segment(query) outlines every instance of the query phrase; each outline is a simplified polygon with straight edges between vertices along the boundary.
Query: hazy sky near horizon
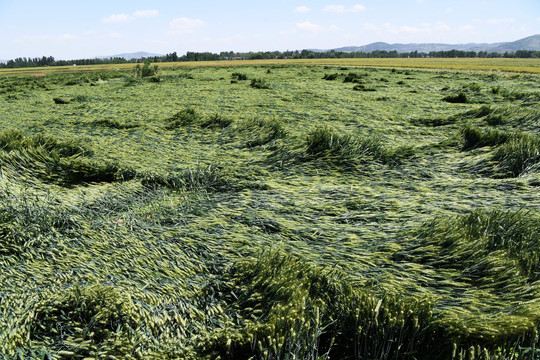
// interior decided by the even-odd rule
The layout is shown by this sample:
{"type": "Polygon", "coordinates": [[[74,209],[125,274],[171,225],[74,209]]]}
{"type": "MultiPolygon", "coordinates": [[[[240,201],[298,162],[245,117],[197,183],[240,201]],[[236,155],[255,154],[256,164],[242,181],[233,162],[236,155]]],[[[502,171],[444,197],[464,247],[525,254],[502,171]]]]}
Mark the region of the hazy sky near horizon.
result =
{"type": "Polygon", "coordinates": [[[84,1],[34,1],[0,0],[0,59],[12,59],[18,57],[53,56],[58,59],[78,59],[140,51],[164,54],[175,51],[180,55],[190,51],[243,51],[290,50],[313,48],[325,49],[366,44],[379,41],[391,43],[417,43],[432,42],[445,43],[494,42],[511,41],[540,33],[540,0],[352,0],[278,1],[238,0],[219,1],[203,0],[179,1],[100,0],[84,1]]]}

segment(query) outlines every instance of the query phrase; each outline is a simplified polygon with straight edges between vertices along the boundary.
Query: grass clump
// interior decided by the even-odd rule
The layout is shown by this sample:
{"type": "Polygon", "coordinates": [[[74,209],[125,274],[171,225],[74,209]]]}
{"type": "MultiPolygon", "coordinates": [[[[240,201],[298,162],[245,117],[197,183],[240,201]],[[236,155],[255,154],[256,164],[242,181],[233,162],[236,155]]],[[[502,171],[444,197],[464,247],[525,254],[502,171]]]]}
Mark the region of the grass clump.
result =
{"type": "Polygon", "coordinates": [[[464,113],[459,114],[453,117],[475,118],[481,118],[489,115],[493,112],[493,108],[491,106],[487,105],[483,105],[478,108],[470,110],[464,113]]]}
{"type": "Polygon", "coordinates": [[[67,157],[77,155],[90,156],[94,153],[87,146],[78,141],[73,139],[61,141],[54,137],[40,133],[33,136],[25,136],[22,131],[15,129],[6,129],[0,133],[0,150],[6,152],[14,151],[32,148],[42,148],[47,151],[62,157],[67,157]]]}
{"type": "Polygon", "coordinates": [[[238,124],[235,130],[237,130],[237,135],[243,139],[243,146],[250,148],[265,145],[277,139],[285,137],[286,133],[282,123],[276,119],[269,119],[256,117],[244,120],[238,124]]]}
{"type": "Polygon", "coordinates": [[[75,286],[51,296],[39,302],[34,308],[29,334],[31,341],[36,345],[46,346],[57,354],[59,358],[64,359],[102,358],[125,357],[132,353],[136,344],[135,340],[130,334],[137,325],[138,317],[136,308],[129,295],[123,293],[112,286],[98,285],[82,286],[75,286]]]}
{"type": "Polygon", "coordinates": [[[507,125],[516,128],[525,129],[535,131],[540,123],[540,110],[535,107],[529,107],[510,105],[500,107],[492,108],[492,111],[486,116],[485,120],[487,124],[492,126],[503,125],[507,125]]]}
{"type": "Polygon", "coordinates": [[[468,96],[463,92],[458,92],[460,93],[456,94],[449,95],[443,98],[442,100],[450,103],[468,103],[469,101],[468,96]]]}
{"type": "Polygon", "coordinates": [[[216,113],[214,114],[209,116],[203,119],[202,119],[200,124],[201,128],[225,128],[229,126],[233,123],[233,120],[220,114],[216,113]]]}
{"type": "Polygon", "coordinates": [[[302,359],[337,358],[409,359],[424,358],[420,356],[433,350],[425,341],[428,330],[424,322],[429,319],[430,303],[421,301],[406,303],[390,296],[378,298],[353,286],[342,273],[319,268],[280,251],[267,251],[254,259],[236,263],[231,269],[228,276],[232,279],[221,294],[227,304],[227,311],[245,320],[225,329],[219,329],[208,337],[205,348],[214,355],[223,358],[248,359],[253,357],[267,359],[302,359]],[[247,317],[242,314],[247,310],[255,316],[247,317]]]}
{"type": "Polygon", "coordinates": [[[393,150],[389,149],[383,144],[381,139],[375,136],[361,136],[350,134],[340,134],[333,128],[326,126],[320,126],[311,131],[307,136],[305,142],[307,159],[324,159],[339,163],[370,160],[379,161],[385,164],[394,164],[399,162],[401,158],[410,156],[413,152],[404,148],[395,149],[393,150]]]}
{"type": "Polygon", "coordinates": [[[233,123],[233,120],[217,113],[208,116],[204,116],[194,109],[190,108],[184,108],[171,117],[165,120],[167,122],[166,127],[167,129],[171,130],[184,127],[191,126],[203,128],[225,128],[229,126],[233,123]]]}
{"type": "Polygon", "coordinates": [[[325,74],[322,79],[330,81],[336,80],[340,74],[336,73],[332,73],[334,74],[325,74]]]}
{"type": "Polygon", "coordinates": [[[105,127],[116,129],[130,129],[139,127],[141,125],[134,123],[128,123],[124,121],[115,120],[111,119],[100,119],[92,122],[92,124],[105,127]]]}
{"type": "Polygon", "coordinates": [[[166,123],[166,128],[170,130],[191,125],[197,123],[201,120],[201,116],[195,109],[189,108],[184,108],[166,120],[167,124],[166,123]]]}
{"type": "Polygon", "coordinates": [[[377,89],[376,88],[367,86],[363,84],[358,84],[353,87],[353,90],[357,91],[372,92],[377,91],[377,89]]]}
{"type": "Polygon", "coordinates": [[[420,118],[418,119],[412,119],[410,120],[411,124],[417,126],[438,127],[443,126],[452,125],[456,122],[454,118],[420,118]]]}
{"type": "Polygon", "coordinates": [[[503,144],[509,140],[513,136],[509,132],[496,129],[481,129],[477,127],[470,125],[466,125],[465,127],[461,128],[460,132],[463,139],[463,150],[468,150],[488,146],[497,146],[503,144]]]}
{"type": "Polygon", "coordinates": [[[93,152],[77,140],[71,140],[61,141],[51,136],[40,134],[32,136],[26,136],[19,130],[8,129],[0,133],[0,159],[3,163],[3,168],[10,168],[20,175],[29,174],[46,181],[66,185],[89,182],[108,182],[128,180],[134,177],[134,172],[129,169],[120,167],[116,164],[108,162],[102,162],[92,159],[93,152]]]}
{"type": "Polygon", "coordinates": [[[504,176],[517,177],[532,167],[540,162],[540,138],[536,136],[524,133],[518,136],[514,136],[497,149],[497,151],[493,154],[492,159],[498,163],[497,167],[500,175],[504,176]]]}
{"type": "Polygon", "coordinates": [[[473,346],[480,346],[490,353],[517,359],[532,359],[539,342],[537,335],[540,322],[540,313],[537,308],[540,250],[540,218],[525,211],[476,210],[468,214],[445,219],[437,219],[426,224],[416,234],[417,238],[395,254],[393,259],[404,264],[413,264],[409,268],[421,268],[423,274],[433,273],[422,281],[432,281],[430,286],[448,298],[437,307],[441,317],[436,322],[440,328],[440,340],[447,339],[463,349],[473,346]],[[487,290],[480,298],[485,297],[484,302],[467,292],[471,286],[487,290]],[[461,313],[457,316],[447,309],[447,302],[459,303],[462,308],[461,313]],[[478,316],[479,306],[489,308],[490,316],[478,316]]]}
{"type": "Polygon", "coordinates": [[[142,184],[149,187],[160,186],[175,190],[196,191],[204,190],[209,191],[226,191],[231,189],[230,184],[225,178],[220,168],[213,165],[201,166],[193,168],[189,168],[182,171],[164,176],[165,175],[150,174],[140,175],[142,184]]]}
{"type": "Polygon", "coordinates": [[[53,97],[53,100],[55,104],[61,104],[61,105],[65,104],[69,104],[70,102],[70,101],[59,97],[55,97],[54,99],[53,97]]]}
{"type": "MultiPolygon", "coordinates": [[[[473,276],[481,281],[490,282],[489,277],[497,272],[490,273],[487,268],[473,267],[473,264],[484,261],[486,257],[493,255],[500,256],[503,261],[500,265],[513,267],[512,260],[518,261],[521,275],[531,282],[540,279],[540,218],[525,211],[476,210],[467,215],[458,216],[449,220],[436,220],[425,225],[418,233],[419,241],[414,247],[413,253],[436,251],[432,256],[422,256],[417,258],[423,262],[438,267],[460,268],[472,275],[473,271],[485,271],[483,275],[479,273],[473,276]]],[[[509,277],[506,281],[513,281],[509,277]]]]}
{"type": "Polygon", "coordinates": [[[76,227],[76,224],[65,210],[58,207],[48,201],[44,201],[34,197],[25,195],[17,197],[13,192],[7,189],[3,189],[0,193],[0,255],[23,255],[29,259],[35,256],[54,241],[58,234],[67,232],[76,227]]]}

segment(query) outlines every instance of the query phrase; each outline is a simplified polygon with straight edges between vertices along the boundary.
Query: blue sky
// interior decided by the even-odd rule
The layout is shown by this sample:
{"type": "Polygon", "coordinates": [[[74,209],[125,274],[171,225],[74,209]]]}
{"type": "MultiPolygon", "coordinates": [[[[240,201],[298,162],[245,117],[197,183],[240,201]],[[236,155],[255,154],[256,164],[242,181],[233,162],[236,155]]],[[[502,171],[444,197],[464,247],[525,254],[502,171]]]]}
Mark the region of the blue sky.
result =
{"type": "Polygon", "coordinates": [[[224,51],[291,50],[309,48],[324,49],[382,41],[391,43],[432,42],[457,43],[511,41],[540,33],[540,0],[455,0],[451,1],[431,0],[361,0],[274,1],[244,0],[213,1],[207,0],[175,1],[102,0],[82,1],[33,1],[0,0],[0,59],[11,59],[17,57],[53,56],[58,59],[90,58],[97,56],[139,51],[145,51],[164,54],[176,51],[180,56],[188,51],[224,51]]]}

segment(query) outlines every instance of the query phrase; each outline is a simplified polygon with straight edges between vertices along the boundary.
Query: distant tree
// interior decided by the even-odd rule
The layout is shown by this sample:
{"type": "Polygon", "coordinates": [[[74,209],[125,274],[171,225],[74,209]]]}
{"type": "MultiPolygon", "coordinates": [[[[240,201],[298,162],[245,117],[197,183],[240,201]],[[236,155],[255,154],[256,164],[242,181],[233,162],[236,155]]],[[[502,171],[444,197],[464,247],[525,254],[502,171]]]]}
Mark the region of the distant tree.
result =
{"type": "Polygon", "coordinates": [[[154,65],[152,68],[151,64],[150,59],[145,59],[144,64],[142,67],[138,63],[135,67],[135,76],[138,77],[142,78],[154,76],[157,74],[158,70],[158,65],[154,65]]]}

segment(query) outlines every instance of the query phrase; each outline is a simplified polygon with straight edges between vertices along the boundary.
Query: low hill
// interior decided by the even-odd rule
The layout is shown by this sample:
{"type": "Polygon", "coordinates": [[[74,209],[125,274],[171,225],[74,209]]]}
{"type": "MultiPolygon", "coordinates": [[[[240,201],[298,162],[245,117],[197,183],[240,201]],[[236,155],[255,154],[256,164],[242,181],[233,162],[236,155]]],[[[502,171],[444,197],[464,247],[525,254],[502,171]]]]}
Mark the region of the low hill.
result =
{"type": "MultiPolygon", "coordinates": [[[[396,51],[399,53],[412,52],[416,51],[421,52],[428,53],[432,51],[445,51],[454,50],[479,52],[480,51],[504,53],[505,52],[514,52],[518,50],[531,50],[540,51],[540,34],[538,34],[512,42],[490,43],[445,44],[443,43],[415,43],[403,44],[399,43],[391,44],[383,42],[377,42],[361,46],[352,46],[336,48],[332,50],[344,52],[365,52],[367,53],[375,51],[396,51]]],[[[313,50],[316,51],[328,51],[326,50],[313,50]]]]}

